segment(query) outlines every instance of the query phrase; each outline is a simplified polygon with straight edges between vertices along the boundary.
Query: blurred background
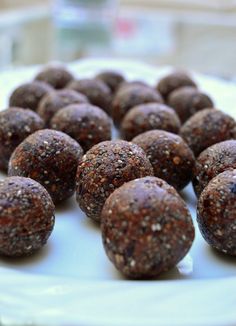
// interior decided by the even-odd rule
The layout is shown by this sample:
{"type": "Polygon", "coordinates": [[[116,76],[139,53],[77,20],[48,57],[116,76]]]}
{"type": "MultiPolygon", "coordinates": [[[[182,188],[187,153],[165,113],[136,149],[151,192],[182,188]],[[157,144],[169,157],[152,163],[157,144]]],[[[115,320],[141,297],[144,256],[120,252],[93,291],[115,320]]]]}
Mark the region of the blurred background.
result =
{"type": "Polygon", "coordinates": [[[36,64],[55,60],[70,61],[85,57],[103,57],[132,58],[144,60],[150,63],[171,65],[193,69],[209,74],[236,81],[236,0],[78,0],[0,0],[0,69],[12,66],[36,64]]]}

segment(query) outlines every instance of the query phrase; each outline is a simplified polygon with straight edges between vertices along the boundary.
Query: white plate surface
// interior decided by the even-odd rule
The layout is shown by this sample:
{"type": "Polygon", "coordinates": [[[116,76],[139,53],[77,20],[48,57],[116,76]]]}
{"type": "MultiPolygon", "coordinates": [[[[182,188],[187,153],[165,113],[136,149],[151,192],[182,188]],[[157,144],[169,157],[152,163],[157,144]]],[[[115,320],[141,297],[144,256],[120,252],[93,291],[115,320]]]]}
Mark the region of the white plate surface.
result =
{"type": "MultiPolygon", "coordinates": [[[[107,258],[103,250],[99,228],[86,218],[73,198],[57,207],[55,228],[47,246],[33,257],[21,259],[0,259],[0,325],[45,325],[71,325],[91,326],[101,325],[105,326],[122,325],[148,326],[155,325],[211,325],[230,326],[236,325],[236,259],[224,256],[215,252],[205,243],[200,234],[195,223],[197,234],[191,251],[177,267],[154,281],[144,281],[140,282],[125,280],[114,268],[107,258]]],[[[84,60],[70,65],[71,70],[80,78],[93,76],[96,72],[106,69],[113,69],[123,72],[128,79],[142,80],[154,85],[159,78],[169,71],[168,67],[161,68],[153,67],[137,62],[123,60],[84,60]]],[[[214,98],[216,106],[236,117],[236,86],[227,82],[200,75],[194,73],[195,78],[203,90],[207,92],[214,98]]],[[[0,108],[7,108],[7,102],[10,92],[18,85],[33,78],[39,67],[32,67],[2,72],[0,76],[0,108]]],[[[195,216],[196,199],[190,185],[181,193],[187,201],[194,220],[195,216]]]]}

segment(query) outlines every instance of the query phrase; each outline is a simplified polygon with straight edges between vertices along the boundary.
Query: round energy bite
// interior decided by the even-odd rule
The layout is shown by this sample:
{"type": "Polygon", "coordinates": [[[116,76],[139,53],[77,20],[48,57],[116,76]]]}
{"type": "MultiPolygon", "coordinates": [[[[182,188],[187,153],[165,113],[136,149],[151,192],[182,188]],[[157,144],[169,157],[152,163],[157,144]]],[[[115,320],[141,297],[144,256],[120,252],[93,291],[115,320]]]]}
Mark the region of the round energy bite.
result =
{"type": "Polygon", "coordinates": [[[10,177],[0,181],[0,254],[7,256],[24,256],[32,254],[41,248],[45,245],[54,227],[54,205],[50,196],[43,186],[31,179],[19,177],[10,177]]]}
{"type": "Polygon", "coordinates": [[[200,230],[207,243],[221,252],[231,255],[236,255],[236,170],[229,171],[226,171],[213,178],[203,191],[198,202],[197,219],[200,230]]]}
{"type": "Polygon", "coordinates": [[[53,89],[49,84],[39,81],[32,81],[34,82],[24,84],[15,89],[15,91],[11,94],[9,102],[9,106],[12,107],[17,107],[29,109],[36,111],[38,107],[39,103],[44,96],[50,92],[54,90],[53,89]]]}
{"type": "Polygon", "coordinates": [[[109,259],[114,263],[115,267],[127,277],[136,279],[157,277],[161,273],[170,270],[188,253],[194,239],[195,234],[191,216],[186,205],[174,188],[161,179],[153,177],[147,177],[130,181],[114,191],[106,201],[102,212],[101,225],[103,244],[109,259]]]}
{"type": "Polygon", "coordinates": [[[0,112],[0,169],[6,171],[7,171],[8,165],[9,160],[12,153],[19,144],[28,136],[36,131],[44,128],[44,123],[42,119],[34,112],[30,110],[26,109],[16,108],[10,108],[0,112]]]}
{"type": "Polygon", "coordinates": [[[181,190],[191,181],[195,160],[194,156],[191,150],[181,137],[172,133],[160,130],[151,130],[153,131],[148,131],[134,138],[132,141],[134,143],[141,147],[145,152],[153,167],[155,176],[160,178],[164,180],[178,190],[181,190]]]}
{"type": "Polygon", "coordinates": [[[178,89],[185,86],[197,87],[197,86],[190,76],[185,72],[181,71],[174,71],[166,76],[160,80],[157,86],[157,89],[165,100],[167,101],[170,94],[177,89],[178,89]]]}
{"type": "Polygon", "coordinates": [[[163,104],[155,103],[148,103],[139,105],[131,109],[125,116],[122,122],[121,127],[121,133],[126,140],[130,140],[136,136],[146,131],[157,129],[165,130],[174,133],[178,133],[180,128],[180,121],[173,109],[163,104]]]}
{"type": "Polygon", "coordinates": [[[73,139],[64,133],[53,130],[45,129],[36,132],[25,139],[14,151],[10,159],[8,172],[9,176],[18,176],[29,177],[37,181],[46,188],[55,203],[62,201],[72,196],[75,190],[75,178],[77,167],[82,157],[83,151],[80,145],[73,139]]]}
{"type": "Polygon", "coordinates": [[[58,111],[65,107],[69,105],[74,104],[88,103],[88,100],[86,96],[77,92],[73,90],[65,89],[62,90],[54,91],[50,93],[43,97],[39,104],[39,106],[37,112],[42,118],[45,122],[46,126],[49,126],[52,118],[58,111]]]}
{"type": "Polygon", "coordinates": [[[175,110],[179,117],[182,123],[186,122],[191,116],[200,111],[207,108],[213,108],[214,104],[210,97],[204,93],[193,87],[192,87],[186,86],[188,87],[182,87],[172,92],[169,97],[167,102],[169,106],[173,108],[175,110]]]}
{"type": "Polygon", "coordinates": [[[153,175],[153,169],[143,150],[135,144],[120,140],[113,140],[99,143],[90,149],[84,156],[82,161],[78,167],[76,179],[76,193],[77,201],[80,207],[86,214],[90,218],[99,222],[102,209],[106,199],[114,190],[130,180],[150,175],[153,175]]]}
{"type": "Polygon", "coordinates": [[[65,68],[61,66],[50,66],[46,67],[40,72],[36,75],[35,80],[46,82],[46,83],[50,84],[53,88],[57,89],[61,89],[65,88],[68,83],[72,80],[74,79],[73,75],[65,68]]]}
{"type": "Polygon", "coordinates": [[[193,151],[196,157],[204,150],[214,144],[230,139],[236,139],[236,122],[233,118],[226,114],[218,110],[206,109],[197,113],[193,116],[181,127],[180,132],[181,137],[182,137],[193,151]]]}
{"type": "Polygon", "coordinates": [[[161,96],[157,91],[150,87],[135,84],[131,87],[127,87],[123,88],[119,91],[118,91],[113,100],[112,107],[112,115],[115,125],[118,126],[121,124],[122,120],[128,111],[132,108],[140,104],[156,102],[159,103],[163,103],[163,100],[161,96]]]}
{"type": "Polygon", "coordinates": [[[70,105],[61,110],[55,115],[51,121],[51,128],[64,132],[76,140],[81,146],[85,152],[97,143],[108,140],[111,140],[111,121],[108,115],[101,109],[97,107],[90,104],[82,104],[78,105],[70,105]]]}
{"type": "Polygon", "coordinates": [[[102,80],[110,89],[112,93],[116,93],[114,92],[119,88],[120,84],[124,82],[125,80],[123,76],[119,73],[115,71],[104,71],[100,73],[96,76],[96,79],[102,80]]]}
{"type": "Polygon", "coordinates": [[[196,194],[198,198],[203,190],[211,180],[219,174],[227,170],[236,169],[236,140],[229,140],[222,142],[218,143],[208,148],[200,154],[196,162],[193,175],[193,186],[196,194]]]}
{"type": "Polygon", "coordinates": [[[72,89],[76,91],[85,95],[93,105],[97,106],[101,108],[107,113],[110,115],[112,94],[110,89],[103,81],[96,79],[83,79],[79,80],[75,80],[68,84],[67,88],[72,89]]]}

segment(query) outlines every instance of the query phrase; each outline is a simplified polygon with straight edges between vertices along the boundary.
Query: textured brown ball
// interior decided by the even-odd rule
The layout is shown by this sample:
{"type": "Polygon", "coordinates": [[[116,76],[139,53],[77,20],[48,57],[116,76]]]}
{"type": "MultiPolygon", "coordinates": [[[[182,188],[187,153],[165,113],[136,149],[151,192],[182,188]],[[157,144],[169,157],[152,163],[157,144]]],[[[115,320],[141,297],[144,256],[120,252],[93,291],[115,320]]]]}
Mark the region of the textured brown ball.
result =
{"type": "Polygon", "coordinates": [[[218,110],[206,109],[197,113],[188,120],[182,127],[180,131],[181,137],[185,140],[196,156],[197,156],[204,150],[212,145],[228,139],[236,139],[236,122],[233,118],[226,114],[218,110]]]}
{"type": "Polygon", "coordinates": [[[34,112],[30,110],[18,108],[10,108],[1,112],[0,113],[0,169],[6,171],[7,171],[8,165],[9,160],[12,153],[19,144],[28,136],[36,131],[44,128],[44,123],[42,119],[34,112]]]}
{"type": "Polygon", "coordinates": [[[51,121],[51,128],[64,132],[76,140],[81,146],[85,152],[95,145],[102,141],[111,140],[111,121],[108,115],[101,109],[97,107],[90,104],[82,104],[78,105],[72,105],[68,106],[61,110],[55,115],[51,121]]]}
{"type": "Polygon", "coordinates": [[[194,172],[193,184],[196,195],[199,197],[203,190],[211,180],[219,174],[227,170],[232,169],[236,169],[236,140],[229,140],[222,142],[218,143],[208,148],[200,154],[197,160],[195,165],[194,172]]]}
{"type": "Polygon", "coordinates": [[[97,79],[82,79],[80,80],[75,80],[70,83],[69,83],[67,87],[83,94],[88,98],[90,103],[101,108],[107,113],[110,115],[111,111],[111,106],[112,94],[109,87],[102,81],[97,79]]]}
{"type": "Polygon", "coordinates": [[[160,80],[157,86],[157,89],[166,101],[167,101],[170,94],[177,89],[181,88],[186,86],[197,87],[197,86],[190,76],[185,72],[181,71],[174,71],[166,76],[160,80]]]}
{"type": "Polygon", "coordinates": [[[214,104],[210,97],[204,93],[193,87],[181,87],[171,93],[168,99],[168,105],[174,109],[178,115],[182,123],[186,122],[191,116],[200,111],[207,108],[213,108],[214,104]]]}
{"type": "Polygon", "coordinates": [[[7,256],[24,256],[32,254],[41,248],[45,245],[54,227],[54,205],[51,198],[45,188],[32,179],[19,177],[11,177],[0,181],[0,254],[7,256]]]}
{"type": "Polygon", "coordinates": [[[64,200],[72,196],[75,190],[75,178],[77,167],[82,157],[83,151],[80,145],[73,139],[67,135],[58,131],[45,129],[36,132],[28,137],[16,148],[11,157],[9,164],[8,174],[11,176],[18,176],[29,177],[37,181],[45,187],[53,199],[54,203],[64,200]]]}
{"type": "Polygon", "coordinates": [[[96,76],[96,79],[102,80],[110,89],[112,93],[115,93],[116,91],[119,87],[125,80],[123,76],[119,73],[115,71],[104,71],[100,73],[96,76]]]}
{"type": "Polygon", "coordinates": [[[29,109],[36,111],[38,107],[39,103],[44,96],[54,90],[53,89],[49,84],[43,82],[37,81],[35,81],[30,83],[24,84],[15,89],[15,91],[11,94],[9,102],[9,106],[12,107],[17,107],[29,109]]]}
{"type": "Polygon", "coordinates": [[[160,178],[164,180],[178,190],[181,190],[191,181],[195,160],[194,156],[191,150],[183,140],[180,136],[165,131],[159,130],[151,130],[153,131],[148,131],[134,138],[132,141],[134,143],[141,147],[145,152],[153,167],[155,176],[160,178]]]}
{"type": "Polygon", "coordinates": [[[58,111],[65,107],[69,105],[74,104],[88,103],[88,100],[86,96],[77,92],[76,91],[67,89],[62,89],[64,90],[55,91],[50,93],[43,97],[39,104],[39,106],[37,112],[42,118],[45,122],[47,127],[48,126],[49,126],[52,118],[58,111]]]}
{"type": "Polygon", "coordinates": [[[119,126],[127,112],[132,108],[140,104],[156,102],[159,103],[163,103],[163,100],[161,96],[158,92],[153,89],[149,87],[138,85],[134,85],[131,87],[122,88],[122,90],[118,91],[113,100],[112,107],[112,115],[114,122],[116,126],[119,126]]]}
{"type": "Polygon", "coordinates": [[[126,140],[130,140],[136,136],[146,131],[157,129],[165,130],[174,133],[178,133],[180,128],[180,121],[174,110],[167,106],[163,104],[155,103],[148,103],[139,105],[131,109],[125,116],[122,122],[121,127],[121,131],[122,135],[126,140]]]}
{"type": "Polygon", "coordinates": [[[206,188],[203,191],[198,202],[197,219],[200,230],[205,240],[213,247],[220,251],[230,255],[236,255],[236,169],[231,171],[226,171],[220,174],[210,181],[206,188]]]}
{"type": "Polygon", "coordinates": [[[153,177],[147,177],[128,182],[113,192],[107,200],[102,211],[102,221],[101,226],[103,242],[107,255],[119,271],[129,278],[152,278],[174,267],[188,252],[192,244],[195,232],[191,217],[186,205],[174,188],[170,186],[163,180],[153,177]]]}
{"type": "Polygon", "coordinates": [[[40,72],[36,75],[35,80],[41,81],[45,82],[49,84],[54,88],[56,89],[60,89],[65,88],[68,83],[74,78],[73,76],[66,68],[58,66],[51,66],[47,67],[46,67],[40,72]]]}
{"type": "Polygon", "coordinates": [[[82,210],[86,213],[88,217],[96,221],[100,221],[101,212],[106,199],[114,190],[130,180],[150,175],[153,175],[153,169],[143,150],[135,144],[120,140],[101,142],[89,150],[84,156],[82,161],[78,167],[76,181],[76,190],[77,200],[82,210]]]}

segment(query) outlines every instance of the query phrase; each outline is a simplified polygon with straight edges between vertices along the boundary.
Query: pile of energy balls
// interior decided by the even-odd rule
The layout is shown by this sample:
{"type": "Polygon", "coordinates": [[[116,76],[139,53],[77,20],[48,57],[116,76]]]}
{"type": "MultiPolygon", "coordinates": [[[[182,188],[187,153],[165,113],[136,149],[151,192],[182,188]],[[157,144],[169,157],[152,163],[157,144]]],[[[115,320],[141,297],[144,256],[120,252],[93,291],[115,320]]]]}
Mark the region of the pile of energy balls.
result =
{"type": "Polygon", "coordinates": [[[88,217],[101,225],[102,238],[106,253],[117,269],[127,277],[137,279],[157,277],[161,273],[174,267],[188,252],[193,242],[195,234],[193,222],[186,204],[180,195],[180,191],[191,182],[198,198],[197,219],[200,230],[205,240],[214,248],[229,255],[236,255],[236,122],[232,117],[214,108],[213,100],[200,89],[188,73],[181,71],[174,71],[160,80],[156,86],[152,87],[141,81],[128,81],[117,71],[105,71],[90,79],[77,80],[64,66],[47,66],[36,76],[34,81],[20,86],[10,95],[9,108],[0,113],[0,169],[8,173],[8,177],[0,182],[0,254],[7,256],[23,256],[32,254],[46,244],[54,226],[55,205],[76,194],[77,203],[88,217]],[[111,140],[113,122],[119,133],[121,139],[111,140]]]}

